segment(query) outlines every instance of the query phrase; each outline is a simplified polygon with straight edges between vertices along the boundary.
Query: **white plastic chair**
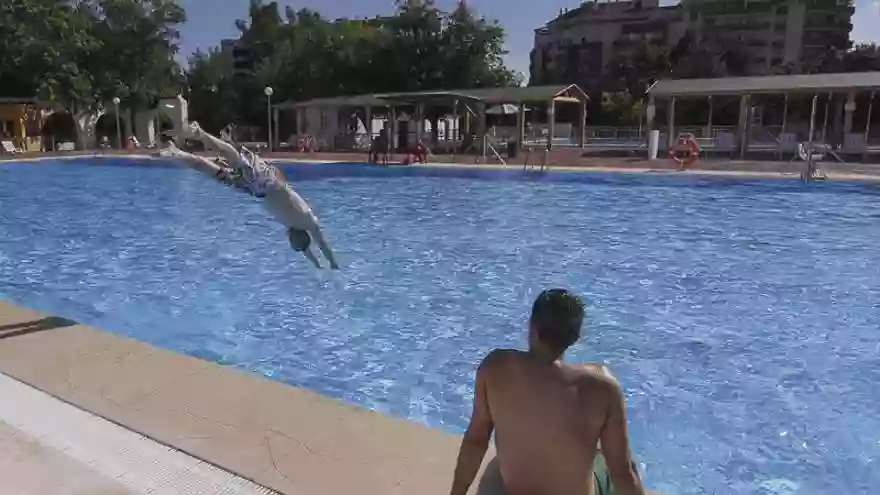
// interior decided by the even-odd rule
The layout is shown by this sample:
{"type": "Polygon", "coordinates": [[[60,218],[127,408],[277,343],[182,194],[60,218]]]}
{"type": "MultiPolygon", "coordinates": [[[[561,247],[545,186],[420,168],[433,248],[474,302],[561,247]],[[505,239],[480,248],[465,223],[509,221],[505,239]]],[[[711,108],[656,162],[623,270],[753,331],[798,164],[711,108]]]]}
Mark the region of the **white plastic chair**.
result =
{"type": "Polygon", "coordinates": [[[781,153],[789,153],[798,151],[798,146],[797,135],[794,133],[784,133],[779,135],[778,142],[778,151],[781,153]]]}
{"type": "Polygon", "coordinates": [[[0,146],[4,152],[11,154],[20,154],[24,152],[15,146],[13,142],[8,140],[3,140],[5,141],[0,141],[0,146]]]}
{"type": "MultiPolygon", "coordinates": [[[[807,147],[805,143],[801,142],[797,144],[797,149],[798,157],[803,161],[808,161],[807,147]]],[[[812,155],[812,161],[815,162],[823,160],[825,156],[825,153],[816,151],[814,145],[814,149],[812,155]]]]}

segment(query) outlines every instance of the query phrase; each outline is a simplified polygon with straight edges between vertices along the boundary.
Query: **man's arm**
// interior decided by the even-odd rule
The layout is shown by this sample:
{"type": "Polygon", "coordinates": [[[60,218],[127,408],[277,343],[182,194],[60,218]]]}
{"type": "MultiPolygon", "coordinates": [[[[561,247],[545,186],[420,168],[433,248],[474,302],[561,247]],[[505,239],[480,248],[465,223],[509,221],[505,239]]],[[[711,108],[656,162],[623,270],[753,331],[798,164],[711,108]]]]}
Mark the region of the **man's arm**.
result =
{"type": "Polygon", "coordinates": [[[321,269],[321,266],[319,261],[315,256],[310,249],[306,249],[303,253],[303,254],[316,268],[321,269]]]}
{"type": "Polygon", "coordinates": [[[487,391],[487,370],[493,361],[498,357],[494,351],[484,359],[477,371],[473,412],[470,422],[463,437],[458,457],[451,491],[450,495],[465,495],[473,482],[479,470],[488,447],[494,427],[494,423],[489,409],[487,391]]]}
{"type": "Polygon", "coordinates": [[[629,447],[626,411],[623,393],[619,384],[615,379],[608,377],[608,384],[610,395],[610,408],[600,438],[602,449],[611,479],[617,493],[621,495],[645,495],[645,491],[637,474],[634,469],[634,465],[629,447]]]}
{"type": "Polygon", "coordinates": [[[311,234],[313,238],[317,243],[318,247],[330,264],[330,269],[338,270],[339,267],[335,259],[334,255],[319,226],[316,224],[315,228],[312,230],[311,234]]]}

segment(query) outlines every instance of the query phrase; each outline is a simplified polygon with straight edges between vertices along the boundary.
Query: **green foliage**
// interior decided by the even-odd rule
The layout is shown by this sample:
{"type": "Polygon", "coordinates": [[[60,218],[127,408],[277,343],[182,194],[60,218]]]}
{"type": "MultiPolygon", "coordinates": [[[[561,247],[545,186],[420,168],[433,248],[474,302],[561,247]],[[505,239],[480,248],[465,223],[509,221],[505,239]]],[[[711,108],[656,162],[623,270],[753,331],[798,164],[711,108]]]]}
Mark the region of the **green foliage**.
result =
{"type": "Polygon", "coordinates": [[[132,113],[155,105],[158,98],[183,92],[190,100],[191,116],[215,131],[232,122],[261,125],[266,121],[264,88],[269,85],[275,90],[274,101],[365,93],[518,85],[522,77],[504,67],[504,30],[496,23],[483,19],[461,2],[450,12],[441,11],[431,0],[399,0],[394,15],[369,19],[325,19],[316,11],[287,8],[281,13],[277,2],[251,0],[245,20],[236,22],[240,32],[239,46],[247,52],[250,63],[237,72],[231,54],[218,48],[192,55],[185,74],[174,60],[178,50],[179,27],[187,17],[176,0],[1,0],[0,13],[0,96],[49,99],[73,111],[97,108],[118,96],[123,107],[132,113]]]}
{"type": "Polygon", "coordinates": [[[4,96],[51,99],[67,104],[78,103],[86,105],[94,104],[90,88],[92,78],[86,66],[97,48],[86,8],[78,4],[63,0],[4,0],[0,5],[0,90],[4,96]]]}
{"type": "MultiPolygon", "coordinates": [[[[631,126],[637,126],[639,123],[644,112],[644,101],[633,97],[631,93],[624,91],[616,92],[603,92],[601,102],[601,120],[614,125],[631,126]]],[[[597,122],[601,124],[605,122],[597,122]]]]}
{"type": "Polygon", "coordinates": [[[133,112],[150,104],[163,93],[176,93],[181,79],[180,69],[173,58],[178,34],[174,27],[185,20],[183,10],[172,0],[4,0],[0,6],[0,81],[1,96],[34,97],[55,102],[74,112],[101,106],[114,97],[120,97],[125,105],[133,112]]]}
{"type": "Polygon", "coordinates": [[[216,70],[204,59],[221,57],[220,52],[191,59],[187,79],[193,95],[191,111],[199,115],[216,111],[216,107],[202,108],[202,101],[213,105],[211,98],[195,96],[204,92],[204,84],[220,87],[218,80],[228,81],[229,93],[224,93],[223,100],[235,106],[235,120],[239,123],[262,126],[266,119],[264,88],[270,85],[274,90],[273,101],[279,101],[371,93],[520,85],[522,77],[503,66],[503,29],[495,23],[478,16],[462,2],[450,13],[443,12],[430,1],[399,1],[394,15],[369,19],[325,19],[319,13],[306,9],[296,11],[288,7],[282,16],[276,3],[251,0],[247,19],[236,22],[241,34],[237,48],[250,56],[250,63],[236,73],[231,64],[223,64],[226,73],[208,77],[207,73],[216,70]]]}
{"type": "Polygon", "coordinates": [[[237,96],[232,75],[233,61],[231,53],[217,49],[213,49],[207,52],[199,51],[190,57],[188,62],[190,68],[186,76],[188,87],[184,95],[189,103],[190,118],[199,122],[204,129],[215,134],[222,130],[224,126],[234,121],[237,96]]]}

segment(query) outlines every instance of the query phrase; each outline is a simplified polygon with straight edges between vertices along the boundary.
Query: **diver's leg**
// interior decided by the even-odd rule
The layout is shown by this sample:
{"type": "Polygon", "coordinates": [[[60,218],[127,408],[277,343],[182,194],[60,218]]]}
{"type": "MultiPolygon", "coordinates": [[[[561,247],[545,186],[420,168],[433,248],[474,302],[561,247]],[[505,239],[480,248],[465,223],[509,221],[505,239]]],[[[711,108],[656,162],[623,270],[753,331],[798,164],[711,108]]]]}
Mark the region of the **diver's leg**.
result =
{"type": "Polygon", "coordinates": [[[217,152],[233,166],[241,160],[240,154],[233,145],[219,138],[208,133],[202,129],[196,121],[190,124],[190,130],[192,137],[199,140],[209,149],[217,152]]]}
{"type": "Polygon", "coordinates": [[[173,143],[169,143],[167,147],[160,154],[160,156],[166,156],[206,175],[218,180],[221,175],[228,171],[216,163],[206,158],[198,156],[188,152],[183,151],[176,147],[173,143]]]}

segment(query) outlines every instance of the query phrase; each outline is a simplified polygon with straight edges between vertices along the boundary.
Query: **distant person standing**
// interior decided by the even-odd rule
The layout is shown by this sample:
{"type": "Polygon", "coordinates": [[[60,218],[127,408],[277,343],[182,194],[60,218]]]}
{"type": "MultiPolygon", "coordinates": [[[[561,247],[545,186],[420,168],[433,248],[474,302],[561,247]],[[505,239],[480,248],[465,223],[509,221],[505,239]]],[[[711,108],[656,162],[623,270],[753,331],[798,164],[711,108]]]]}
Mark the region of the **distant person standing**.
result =
{"type": "Polygon", "coordinates": [[[477,371],[473,414],[461,445],[451,491],[451,495],[465,495],[476,477],[494,430],[496,442],[497,457],[489,464],[477,491],[482,495],[646,495],[630,455],[624,397],[619,383],[603,365],[568,365],[562,362],[563,353],[579,339],[585,309],[579,298],[565,290],[555,289],[542,292],[533,304],[528,333],[529,350],[525,352],[513,350],[494,350],[484,359],[477,371]]]}
{"type": "Polygon", "coordinates": [[[383,127],[379,132],[378,136],[371,141],[370,163],[379,164],[380,154],[382,157],[382,163],[386,164],[388,160],[388,147],[389,141],[387,128],[383,127]]]}

